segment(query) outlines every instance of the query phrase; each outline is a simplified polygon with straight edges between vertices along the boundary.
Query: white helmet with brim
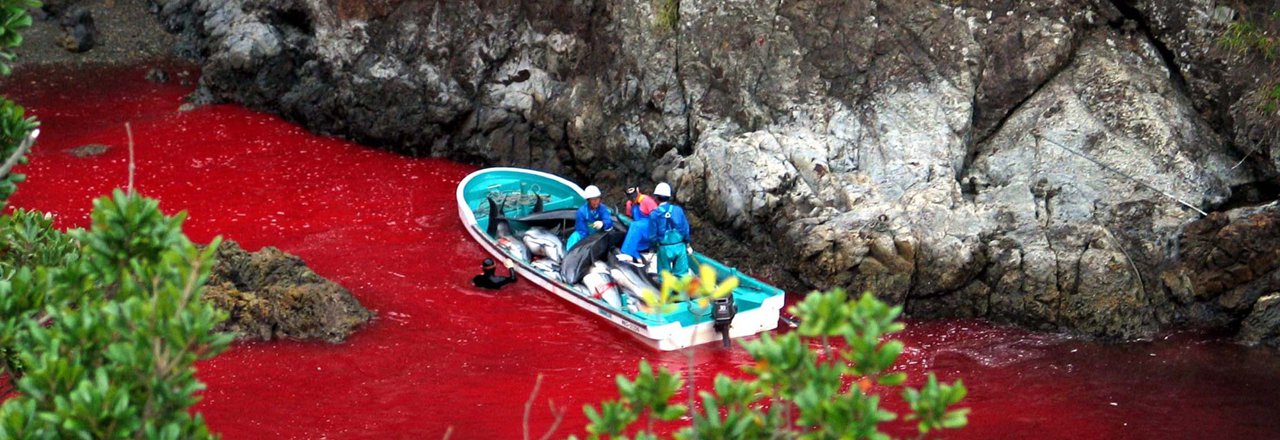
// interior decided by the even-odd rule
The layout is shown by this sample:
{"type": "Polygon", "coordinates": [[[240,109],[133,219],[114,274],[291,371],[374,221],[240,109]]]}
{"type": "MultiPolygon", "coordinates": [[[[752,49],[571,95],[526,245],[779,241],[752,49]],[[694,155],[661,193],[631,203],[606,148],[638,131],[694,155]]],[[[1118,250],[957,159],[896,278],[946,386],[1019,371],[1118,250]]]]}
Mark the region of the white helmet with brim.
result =
{"type": "Polygon", "coordinates": [[[584,189],[584,197],[588,199],[595,198],[601,198],[601,192],[597,186],[593,185],[590,185],[584,189]]]}
{"type": "Polygon", "coordinates": [[[653,194],[656,196],[671,197],[671,189],[669,184],[664,182],[658,184],[655,189],[653,194]]]}

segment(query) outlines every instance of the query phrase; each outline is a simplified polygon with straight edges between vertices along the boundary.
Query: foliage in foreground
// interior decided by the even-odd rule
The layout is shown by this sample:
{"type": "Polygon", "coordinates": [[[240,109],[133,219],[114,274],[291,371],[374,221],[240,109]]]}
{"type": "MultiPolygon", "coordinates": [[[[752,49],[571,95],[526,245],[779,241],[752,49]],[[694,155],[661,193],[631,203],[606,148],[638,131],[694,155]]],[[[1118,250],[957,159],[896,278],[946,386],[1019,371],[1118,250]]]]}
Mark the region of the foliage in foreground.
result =
{"type": "Polygon", "coordinates": [[[188,411],[199,400],[195,393],[204,387],[194,376],[194,362],[214,356],[230,343],[231,335],[210,332],[226,316],[199,299],[212,262],[217,243],[199,251],[180,230],[184,214],[168,217],[161,213],[156,201],[118,191],[94,201],[91,229],[70,231],[64,236],[53,230],[47,218],[21,210],[3,221],[3,267],[7,272],[0,284],[0,346],[9,350],[0,372],[16,381],[16,394],[0,407],[0,439],[141,437],[167,439],[212,438],[201,417],[188,411]],[[79,250],[60,255],[51,250],[74,245],[79,250]]]}
{"type": "Polygon", "coordinates": [[[12,50],[20,45],[24,39],[19,32],[32,25],[32,19],[26,10],[41,7],[41,2],[33,0],[0,0],[0,75],[8,75],[10,71],[9,63],[13,61],[15,57],[12,50]]]}
{"type": "MultiPolygon", "coordinates": [[[[201,300],[200,292],[210,270],[217,242],[200,252],[180,230],[184,215],[164,217],[156,201],[117,191],[111,196],[95,200],[91,229],[62,233],[55,229],[49,216],[21,210],[0,218],[0,400],[0,435],[0,439],[97,438],[201,439],[213,437],[200,416],[188,410],[199,400],[195,393],[204,387],[195,377],[194,361],[213,357],[230,343],[231,335],[210,332],[226,316],[201,300]]],[[[20,106],[0,96],[0,207],[4,206],[24,176],[10,171],[12,166],[25,163],[24,141],[38,124],[20,106]]],[[[41,6],[32,0],[0,0],[0,75],[9,75],[14,48],[22,42],[20,31],[32,23],[26,9],[41,6]]]]}
{"type": "MultiPolygon", "coordinates": [[[[39,7],[41,3],[30,0],[0,0],[0,76],[8,76],[11,69],[10,64],[15,57],[12,50],[22,43],[21,31],[30,26],[32,20],[26,9],[39,7]]],[[[39,125],[34,118],[26,117],[24,108],[0,96],[0,163],[8,162],[12,156],[16,164],[25,164],[25,155],[15,156],[22,140],[39,125]]],[[[25,175],[9,172],[0,172],[0,200],[7,200],[16,189],[16,184],[24,180],[25,175]]]]}
{"type": "MultiPolygon", "coordinates": [[[[702,407],[691,412],[691,423],[674,434],[677,439],[762,439],[766,438],[831,439],[886,439],[890,437],[879,430],[881,424],[898,420],[898,415],[881,407],[877,390],[898,391],[910,410],[903,420],[913,422],[920,435],[966,426],[968,409],[950,409],[968,394],[960,379],[951,384],[941,383],[930,373],[922,388],[905,387],[906,373],[889,371],[904,348],[899,340],[886,340],[885,336],[902,330],[905,325],[896,321],[902,310],[879,301],[869,293],[853,301],[841,290],[812,294],[790,310],[802,322],[797,330],[777,336],[766,334],[742,345],[756,362],[744,369],[751,378],[743,380],[717,375],[713,390],[699,392],[702,407]],[[833,337],[844,341],[838,350],[829,343],[833,337]]],[[[645,439],[655,439],[654,421],[676,422],[690,412],[689,406],[670,403],[686,382],[663,367],[655,371],[646,361],[641,361],[636,378],[616,377],[620,398],[586,406],[588,438],[645,439]],[[644,427],[633,425],[643,419],[644,427]]]]}

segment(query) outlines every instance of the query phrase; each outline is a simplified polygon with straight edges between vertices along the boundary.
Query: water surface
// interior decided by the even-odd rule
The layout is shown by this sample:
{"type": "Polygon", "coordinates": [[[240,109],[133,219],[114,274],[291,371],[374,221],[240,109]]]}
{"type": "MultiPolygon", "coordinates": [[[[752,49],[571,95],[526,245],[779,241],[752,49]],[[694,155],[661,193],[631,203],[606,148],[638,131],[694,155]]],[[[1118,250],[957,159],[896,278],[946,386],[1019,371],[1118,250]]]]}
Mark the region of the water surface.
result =
{"type": "MultiPolygon", "coordinates": [[[[28,106],[43,122],[43,134],[12,205],[57,213],[59,227],[86,226],[91,199],[127,183],[126,121],[131,123],[136,144],[137,190],[160,201],[166,212],[189,211],[185,230],[194,240],[207,241],[217,235],[240,242],[248,250],[272,245],[302,257],[317,272],[346,286],[380,317],[342,345],[297,342],[239,343],[225,354],[199,365],[199,377],[209,385],[198,409],[224,438],[441,438],[450,428],[454,439],[520,438],[524,406],[538,374],[545,376],[530,422],[536,437],[553,421],[547,398],[568,412],[559,436],[582,431],[582,406],[615,396],[614,374],[633,371],[640,358],[680,370],[687,362],[683,354],[655,352],[619,330],[524,282],[495,294],[476,290],[468,284],[485,253],[469,240],[457,216],[454,185],[476,167],[444,160],[408,158],[313,134],[276,117],[228,104],[178,111],[190,86],[144,82],[145,67],[83,71],[27,69],[0,86],[0,91],[28,106]],[[65,150],[95,142],[111,148],[100,156],[76,157],[65,150]]],[[[1280,356],[1269,350],[1249,350],[1203,335],[1175,334],[1147,343],[1099,344],[965,320],[910,322],[902,336],[908,348],[899,367],[918,381],[930,369],[946,380],[963,378],[970,389],[971,426],[947,438],[1280,438],[1280,356]]],[[[749,360],[742,351],[706,346],[695,349],[696,383],[705,390],[716,373],[734,373],[749,360]]],[[[891,396],[887,404],[901,410],[901,401],[891,396]]]]}

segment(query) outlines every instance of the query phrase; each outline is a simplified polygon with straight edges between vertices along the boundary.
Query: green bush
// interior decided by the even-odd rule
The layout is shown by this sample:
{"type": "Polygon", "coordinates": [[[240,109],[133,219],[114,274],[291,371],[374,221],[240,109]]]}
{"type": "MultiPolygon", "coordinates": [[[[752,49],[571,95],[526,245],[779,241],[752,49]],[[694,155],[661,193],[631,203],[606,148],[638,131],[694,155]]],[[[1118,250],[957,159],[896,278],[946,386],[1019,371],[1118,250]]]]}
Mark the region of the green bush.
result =
{"type": "MultiPolygon", "coordinates": [[[[218,243],[199,251],[180,230],[185,215],[163,216],[156,201],[118,191],[94,201],[91,229],[62,233],[53,228],[51,217],[21,209],[0,218],[0,397],[10,397],[0,405],[0,439],[97,438],[199,439],[213,437],[200,416],[189,411],[203,386],[195,377],[194,362],[212,357],[226,348],[233,336],[211,331],[226,315],[201,301],[201,290],[207,278],[218,243]]],[[[37,124],[20,106],[0,97],[0,161],[24,162],[25,158],[15,153],[37,124]]],[[[40,3],[26,0],[0,0],[0,75],[9,74],[13,48],[23,41],[19,31],[32,23],[25,10],[40,3]]],[[[0,171],[0,207],[4,206],[23,176],[0,171]]]]}
{"type": "Polygon", "coordinates": [[[41,2],[32,0],[0,0],[0,75],[7,76],[11,69],[9,65],[15,57],[12,50],[20,45],[23,40],[20,31],[32,25],[32,19],[26,10],[41,7],[41,2]]]}
{"type": "MultiPolygon", "coordinates": [[[[907,374],[889,371],[903,350],[903,343],[885,337],[905,328],[897,319],[902,307],[891,307],[868,294],[851,301],[842,289],[829,292],[812,294],[789,310],[802,321],[797,330],[777,336],[766,334],[742,345],[756,362],[744,369],[752,377],[743,381],[719,374],[714,381],[714,390],[699,392],[703,408],[692,413],[691,422],[674,433],[677,439],[762,439],[766,438],[841,439],[889,439],[879,428],[881,424],[898,420],[898,415],[881,407],[874,386],[897,391],[911,410],[903,420],[913,422],[921,436],[944,429],[954,429],[966,426],[968,409],[951,410],[968,393],[960,380],[950,384],[941,383],[930,373],[921,389],[906,387],[907,374]],[[833,337],[845,342],[838,350],[829,343],[833,337]],[[819,353],[812,346],[823,347],[819,353]]],[[[634,380],[618,375],[619,399],[586,406],[588,438],[626,438],[630,432],[637,439],[654,439],[653,421],[678,421],[690,408],[670,403],[685,382],[665,369],[654,370],[643,360],[634,380]],[[641,428],[631,426],[642,418],[647,424],[641,428]]]]}
{"type": "MultiPolygon", "coordinates": [[[[31,25],[31,18],[27,13],[27,8],[40,7],[40,2],[28,0],[0,0],[0,76],[8,76],[11,70],[10,64],[15,57],[11,50],[21,44],[22,38],[20,31],[31,25]]],[[[16,153],[22,142],[38,124],[34,118],[25,117],[25,110],[20,106],[0,96],[0,163],[5,162],[16,153]]],[[[8,172],[0,176],[0,201],[6,201],[16,189],[16,184],[24,180],[24,175],[8,172]]],[[[17,164],[26,164],[25,155],[17,158],[17,164]]]]}
{"type": "MultiPolygon", "coordinates": [[[[180,232],[184,215],[163,216],[156,201],[117,191],[111,196],[95,200],[91,229],[68,232],[78,249],[78,257],[58,258],[40,253],[8,253],[53,265],[19,266],[0,286],[0,346],[9,348],[3,373],[16,380],[18,394],[0,406],[0,438],[12,439],[137,437],[175,439],[212,437],[201,417],[190,412],[203,385],[195,379],[193,362],[214,356],[228,346],[232,335],[211,332],[226,315],[201,301],[200,293],[210,271],[217,242],[201,251],[180,232]]],[[[31,213],[16,213],[8,223],[26,226],[31,213]]],[[[54,237],[53,232],[13,233],[6,231],[6,236],[54,237]]],[[[69,242],[57,237],[14,242],[42,242],[62,246],[69,242]]],[[[33,227],[48,228],[47,222],[33,227]]]]}
{"type": "Polygon", "coordinates": [[[77,245],[72,238],[53,227],[51,215],[17,208],[13,213],[0,217],[0,279],[8,280],[19,267],[64,267],[74,262],[78,257],[77,245]]]}
{"type": "Polygon", "coordinates": [[[1274,115],[1280,108],[1280,82],[1271,87],[1262,99],[1262,103],[1260,104],[1260,108],[1264,113],[1274,115]]]}
{"type": "MultiPolygon", "coordinates": [[[[4,162],[14,155],[30,132],[39,125],[33,117],[26,117],[24,108],[0,96],[0,163],[4,162]]],[[[17,184],[25,180],[25,175],[9,172],[0,177],[0,201],[6,201],[16,190],[17,184]]],[[[26,164],[27,160],[25,154],[17,159],[17,164],[26,164]]]]}

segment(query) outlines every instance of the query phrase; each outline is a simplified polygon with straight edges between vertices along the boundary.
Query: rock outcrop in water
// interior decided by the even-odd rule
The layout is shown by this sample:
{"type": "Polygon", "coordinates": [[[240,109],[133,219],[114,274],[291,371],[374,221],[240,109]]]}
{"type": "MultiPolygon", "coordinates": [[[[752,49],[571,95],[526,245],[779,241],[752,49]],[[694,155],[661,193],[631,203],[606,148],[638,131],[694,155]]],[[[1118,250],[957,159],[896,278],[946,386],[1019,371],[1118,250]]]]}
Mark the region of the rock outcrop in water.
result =
{"type": "Polygon", "coordinates": [[[1259,299],[1255,304],[1251,312],[1243,323],[1237,339],[1242,343],[1248,345],[1264,344],[1274,348],[1280,348],[1280,292],[1274,292],[1259,299]]]}
{"type": "Polygon", "coordinates": [[[1243,321],[1239,339],[1248,344],[1262,343],[1280,347],[1280,259],[1280,202],[1273,202],[1263,206],[1212,213],[1205,218],[1186,225],[1173,251],[1174,259],[1161,275],[1175,303],[1186,306],[1175,310],[1186,314],[1175,318],[1183,321],[1215,323],[1220,327],[1243,321]]]}
{"type": "Polygon", "coordinates": [[[236,242],[227,240],[222,242],[215,254],[216,260],[203,294],[206,301],[229,313],[229,318],[221,324],[217,330],[235,332],[240,339],[257,340],[291,339],[302,340],[318,340],[334,343],[341,342],[363,324],[373,318],[374,314],[362,306],[345,288],[314,273],[297,257],[283,252],[273,247],[266,247],[257,252],[246,252],[236,242]]]}
{"type": "Polygon", "coordinates": [[[162,21],[182,38],[181,50],[203,62],[200,96],[268,109],[312,128],[412,154],[441,155],[487,163],[533,166],[596,182],[670,180],[692,211],[733,239],[778,250],[765,256],[811,286],[865,288],[903,304],[917,316],[978,316],[1040,328],[1119,338],[1144,337],[1170,325],[1239,325],[1244,315],[1209,313],[1163,277],[1183,226],[1252,192],[1254,201],[1276,196],[1266,186],[1277,177],[1271,136],[1254,128],[1276,126],[1276,115],[1259,114],[1244,105],[1248,81],[1267,80],[1257,59],[1214,51],[1215,38],[1236,15],[1210,2],[1064,0],[935,2],[919,0],[678,1],[678,16],[659,20],[656,1],[520,1],[414,2],[395,0],[262,1],[156,0],[162,21]]]}

